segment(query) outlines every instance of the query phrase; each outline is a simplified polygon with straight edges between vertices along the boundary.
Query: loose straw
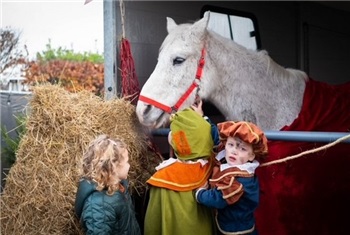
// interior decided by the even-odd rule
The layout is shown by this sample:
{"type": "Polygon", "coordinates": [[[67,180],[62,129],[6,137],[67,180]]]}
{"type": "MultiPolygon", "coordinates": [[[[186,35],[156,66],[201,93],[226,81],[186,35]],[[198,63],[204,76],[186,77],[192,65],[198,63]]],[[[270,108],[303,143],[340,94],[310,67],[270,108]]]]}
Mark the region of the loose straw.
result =
{"type": "Polygon", "coordinates": [[[260,165],[260,167],[265,166],[267,166],[284,162],[295,159],[308,154],[317,152],[331,147],[345,140],[350,138],[350,134],[345,136],[344,136],[326,145],[310,150],[305,151],[298,154],[283,158],[284,159],[280,159],[264,163],[260,165]]]}

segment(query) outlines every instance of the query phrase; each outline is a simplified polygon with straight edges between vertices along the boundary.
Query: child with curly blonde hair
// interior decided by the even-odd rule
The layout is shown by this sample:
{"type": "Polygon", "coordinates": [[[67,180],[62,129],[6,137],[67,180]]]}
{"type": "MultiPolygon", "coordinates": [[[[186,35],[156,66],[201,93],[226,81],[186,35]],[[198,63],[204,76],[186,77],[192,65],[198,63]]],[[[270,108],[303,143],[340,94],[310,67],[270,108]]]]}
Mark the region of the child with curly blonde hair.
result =
{"type": "Polygon", "coordinates": [[[135,215],[134,208],[131,197],[128,191],[128,182],[127,178],[130,166],[127,146],[122,140],[110,138],[108,135],[100,135],[90,143],[86,152],[83,156],[82,171],[82,177],[79,183],[75,203],[75,211],[86,234],[122,234],[137,235],[141,234],[138,222],[135,215]]]}

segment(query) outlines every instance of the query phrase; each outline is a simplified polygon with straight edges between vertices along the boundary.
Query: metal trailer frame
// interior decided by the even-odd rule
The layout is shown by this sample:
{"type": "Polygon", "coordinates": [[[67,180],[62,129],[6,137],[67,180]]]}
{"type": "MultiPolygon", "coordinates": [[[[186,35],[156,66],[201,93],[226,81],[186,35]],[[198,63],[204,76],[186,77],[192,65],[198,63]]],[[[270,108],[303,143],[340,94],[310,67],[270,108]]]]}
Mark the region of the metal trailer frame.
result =
{"type": "MultiPolygon", "coordinates": [[[[350,144],[350,131],[349,133],[345,132],[322,132],[312,131],[314,132],[308,131],[264,131],[265,135],[266,135],[267,139],[272,140],[290,141],[297,142],[313,142],[328,143],[333,142],[339,139],[344,137],[345,138],[343,141],[341,141],[341,142],[350,144]],[[347,136],[349,137],[345,139],[346,135],[347,136]]],[[[169,128],[161,128],[152,131],[152,135],[157,136],[167,136],[169,132],[169,128]]],[[[350,148],[349,151],[350,153],[350,148]]]]}
{"type": "MultiPolygon", "coordinates": [[[[104,78],[105,82],[105,99],[109,100],[117,96],[119,87],[118,85],[117,72],[117,52],[118,54],[116,31],[116,14],[115,10],[117,1],[111,0],[103,0],[104,20],[104,56],[105,60],[104,64],[105,72],[104,78]]],[[[333,142],[348,135],[349,135],[349,138],[346,138],[341,142],[350,144],[350,133],[344,132],[321,132],[299,131],[265,131],[264,133],[269,140],[293,141],[310,142],[319,142],[328,143],[333,142]]],[[[169,132],[169,128],[160,128],[162,129],[152,130],[152,136],[167,136],[169,132]]]]}

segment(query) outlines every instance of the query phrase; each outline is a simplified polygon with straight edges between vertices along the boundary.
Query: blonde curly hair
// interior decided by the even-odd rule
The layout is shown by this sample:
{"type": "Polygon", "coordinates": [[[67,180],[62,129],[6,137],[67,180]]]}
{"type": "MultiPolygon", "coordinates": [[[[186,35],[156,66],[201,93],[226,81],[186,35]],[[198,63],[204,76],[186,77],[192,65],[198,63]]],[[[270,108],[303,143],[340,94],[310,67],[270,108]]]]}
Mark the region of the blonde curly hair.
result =
{"type": "Polygon", "coordinates": [[[103,134],[98,136],[97,138],[91,141],[87,150],[83,155],[82,164],[82,171],[83,177],[87,179],[96,183],[97,185],[96,190],[101,191],[107,188],[107,194],[112,195],[115,191],[119,190],[124,191],[124,187],[120,184],[120,180],[116,171],[116,167],[123,159],[122,155],[127,149],[127,144],[119,139],[112,139],[107,135],[103,134]]]}

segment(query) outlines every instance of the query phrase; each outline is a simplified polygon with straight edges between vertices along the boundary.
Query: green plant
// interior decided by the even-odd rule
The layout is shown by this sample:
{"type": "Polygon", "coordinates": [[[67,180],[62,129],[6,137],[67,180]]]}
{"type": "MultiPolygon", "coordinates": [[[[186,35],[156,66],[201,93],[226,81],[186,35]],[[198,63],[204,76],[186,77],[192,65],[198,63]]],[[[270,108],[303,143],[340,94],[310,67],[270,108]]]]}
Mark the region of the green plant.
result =
{"type": "Polygon", "coordinates": [[[9,135],[9,130],[8,132],[5,126],[1,126],[1,133],[2,137],[5,142],[5,146],[1,149],[1,157],[11,166],[15,163],[16,159],[16,155],[19,145],[20,141],[22,137],[25,133],[26,129],[25,127],[26,117],[22,115],[18,115],[20,116],[15,116],[16,120],[16,127],[14,130],[16,134],[13,138],[9,135]]]}
{"type": "Polygon", "coordinates": [[[46,50],[41,52],[36,55],[38,61],[46,61],[46,62],[54,60],[74,61],[79,62],[84,62],[88,61],[94,63],[103,64],[104,60],[104,59],[103,55],[97,53],[87,52],[81,53],[73,51],[75,50],[64,49],[61,47],[57,48],[52,48],[50,39],[49,42],[46,46],[46,50]]]}
{"type": "Polygon", "coordinates": [[[58,83],[67,90],[73,92],[84,90],[89,91],[99,96],[104,94],[104,61],[103,56],[96,53],[87,52],[81,53],[77,53],[72,50],[62,49],[60,46],[58,49],[54,49],[49,42],[46,46],[46,50],[41,53],[37,53],[37,59],[33,61],[30,61],[22,71],[24,75],[26,84],[30,87],[48,82],[54,84],[58,83]]]}

